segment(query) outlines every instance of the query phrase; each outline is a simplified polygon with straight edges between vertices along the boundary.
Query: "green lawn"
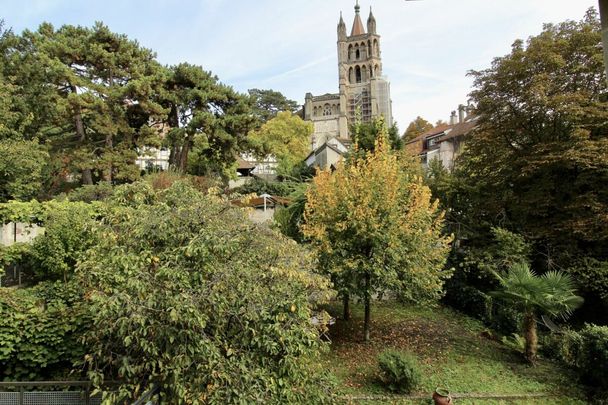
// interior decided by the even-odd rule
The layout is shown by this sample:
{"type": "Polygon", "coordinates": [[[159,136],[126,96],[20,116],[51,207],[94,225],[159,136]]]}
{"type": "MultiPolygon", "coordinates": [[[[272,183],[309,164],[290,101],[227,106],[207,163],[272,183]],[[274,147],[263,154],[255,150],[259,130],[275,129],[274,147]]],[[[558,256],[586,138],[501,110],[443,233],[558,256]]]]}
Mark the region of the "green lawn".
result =
{"type": "MultiPolygon", "coordinates": [[[[372,340],[367,344],[362,342],[362,307],[358,305],[353,306],[353,319],[348,323],[338,320],[329,332],[332,342],[330,351],[326,356],[327,366],[338,379],[340,394],[355,396],[390,395],[377,381],[377,355],[385,349],[392,348],[414,353],[418,358],[423,374],[423,382],[417,394],[432,393],[437,386],[445,386],[455,393],[486,393],[497,394],[554,393],[559,395],[562,399],[549,399],[550,403],[585,404],[583,391],[576,383],[576,378],[574,374],[552,362],[542,360],[533,368],[521,361],[521,356],[499,343],[484,336],[484,326],[479,322],[447,308],[418,308],[390,302],[372,304],[372,340]]],[[[545,398],[534,400],[501,401],[458,399],[457,404],[497,404],[501,403],[534,404],[548,403],[545,398]]],[[[364,401],[359,399],[352,403],[429,403],[429,401],[404,401],[396,397],[392,400],[364,401]]],[[[337,304],[327,309],[336,317],[342,312],[337,304]]]]}

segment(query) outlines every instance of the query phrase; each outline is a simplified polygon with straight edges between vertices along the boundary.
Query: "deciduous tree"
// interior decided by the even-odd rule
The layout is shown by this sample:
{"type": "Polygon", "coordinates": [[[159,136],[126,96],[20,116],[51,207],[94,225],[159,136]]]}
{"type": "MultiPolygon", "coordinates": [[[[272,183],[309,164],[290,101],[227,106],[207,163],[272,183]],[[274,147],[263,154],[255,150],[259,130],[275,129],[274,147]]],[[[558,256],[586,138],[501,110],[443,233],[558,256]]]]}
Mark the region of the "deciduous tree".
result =
{"type": "Polygon", "coordinates": [[[545,25],[543,32],[525,41],[518,40],[514,43],[510,54],[495,59],[489,69],[471,72],[475,80],[475,89],[472,93],[479,125],[475,134],[469,137],[466,149],[456,171],[460,186],[457,193],[466,197],[452,212],[463,214],[458,217],[472,242],[487,233],[491,226],[501,226],[524,236],[534,244],[534,261],[542,269],[571,268],[574,261],[586,256],[605,261],[608,257],[608,190],[605,186],[608,182],[608,103],[600,98],[606,87],[602,58],[600,24],[596,12],[590,9],[583,20],[545,25]]]}
{"type": "Polygon", "coordinates": [[[413,139],[418,136],[428,131],[433,128],[433,124],[432,124],[423,118],[419,116],[409,124],[406,130],[403,135],[403,138],[406,142],[413,139]]]}
{"type": "Polygon", "coordinates": [[[267,122],[258,130],[250,132],[249,138],[257,152],[263,156],[272,155],[276,157],[278,164],[277,172],[280,174],[289,174],[295,166],[299,163],[306,157],[310,150],[311,136],[313,132],[313,127],[312,123],[303,121],[300,117],[294,115],[290,112],[279,112],[276,116],[267,122]]]}
{"type": "Polygon", "coordinates": [[[432,203],[430,190],[423,183],[419,170],[419,163],[403,155],[398,155],[390,151],[385,126],[373,152],[355,156],[346,164],[339,164],[335,172],[321,170],[314,179],[307,195],[304,217],[303,234],[310,239],[319,256],[319,266],[321,271],[331,276],[335,286],[344,300],[346,309],[350,295],[360,297],[365,302],[365,315],[364,336],[367,341],[370,336],[370,312],[372,297],[387,291],[394,291],[405,299],[417,302],[436,299],[441,296],[443,283],[450,273],[443,269],[451,238],[442,235],[443,215],[438,209],[436,201],[432,203]]]}

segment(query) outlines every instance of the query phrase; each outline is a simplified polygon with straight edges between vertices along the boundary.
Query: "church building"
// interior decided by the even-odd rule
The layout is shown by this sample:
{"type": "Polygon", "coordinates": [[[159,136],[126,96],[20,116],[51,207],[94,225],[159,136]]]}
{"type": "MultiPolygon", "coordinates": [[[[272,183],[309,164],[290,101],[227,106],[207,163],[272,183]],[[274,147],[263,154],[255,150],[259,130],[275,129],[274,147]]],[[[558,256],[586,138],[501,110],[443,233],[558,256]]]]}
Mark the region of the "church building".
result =
{"type": "MultiPolygon", "coordinates": [[[[353,24],[349,36],[341,13],[337,31],[338,68],[339,78],[339,93],[330,93],[317,96],[307,92],[303,111],[305,120],[310,121],[314,124],[314,132],[311,144],[314,153],[328,143],[336,149],[350,145],[350,128],[355,121],[357,110],[363,123],[383,115],[388,128],[392,125],[392,111],[389,82],[382,74],[382,66],[380,38],[376,30],[376,20],[370,8],[366,29],[361,19],[359,2],[357,0],[353,24]]],[[[316,159],[306,159],[312,161],[316,159]]]]}

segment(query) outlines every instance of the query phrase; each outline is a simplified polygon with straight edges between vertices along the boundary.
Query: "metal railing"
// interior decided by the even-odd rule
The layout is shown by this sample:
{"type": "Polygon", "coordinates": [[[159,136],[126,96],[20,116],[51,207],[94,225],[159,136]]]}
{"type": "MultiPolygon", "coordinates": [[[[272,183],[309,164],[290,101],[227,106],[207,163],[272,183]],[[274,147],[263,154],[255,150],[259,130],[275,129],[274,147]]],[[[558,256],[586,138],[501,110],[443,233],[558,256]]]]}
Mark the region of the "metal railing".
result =
{"type": "MultiPolygon", "coordinates": [[[[100,405],[102,402],[102,393],[91,394],[93,387],[89,381],[20,381],[18,382],[0,382],[0,405],[100,405]]],[[[161,405],[161,388],[155,385],[143,394],[131,404],[134,405],[161,405]]],[[[113,381],[110,385],[115,385],[118,383],[113,381]]]]}
{"type": "Polygon", "coordinates": [[[101,394],[90,395],[92,386],[90,382],[80,381],[25,381],[20,382],[0,382],[0,405],[97,405],[101,404],[101,394]]]}

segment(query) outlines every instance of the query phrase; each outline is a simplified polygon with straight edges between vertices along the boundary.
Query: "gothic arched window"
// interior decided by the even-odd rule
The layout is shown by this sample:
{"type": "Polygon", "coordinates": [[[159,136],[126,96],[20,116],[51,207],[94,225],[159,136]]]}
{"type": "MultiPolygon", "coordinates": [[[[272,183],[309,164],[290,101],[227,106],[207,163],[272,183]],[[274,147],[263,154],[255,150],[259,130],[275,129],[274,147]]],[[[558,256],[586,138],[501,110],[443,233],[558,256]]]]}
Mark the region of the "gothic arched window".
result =
{"type": "Polygon", "coordinates": [[[362,79],[361,72],[361,68],[358,66],[356,66],[355,71],[356,83],[361,83],[362,79]]]}
{"type": "Polygon", "coordinates": [[[323,116],[330,116],[332,115],[332,111],[331,106],[330,104],[325,104],[323,110],[323,116]]]}

